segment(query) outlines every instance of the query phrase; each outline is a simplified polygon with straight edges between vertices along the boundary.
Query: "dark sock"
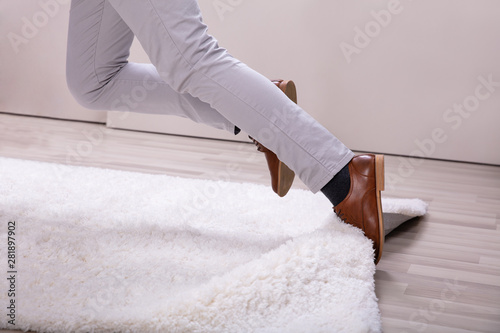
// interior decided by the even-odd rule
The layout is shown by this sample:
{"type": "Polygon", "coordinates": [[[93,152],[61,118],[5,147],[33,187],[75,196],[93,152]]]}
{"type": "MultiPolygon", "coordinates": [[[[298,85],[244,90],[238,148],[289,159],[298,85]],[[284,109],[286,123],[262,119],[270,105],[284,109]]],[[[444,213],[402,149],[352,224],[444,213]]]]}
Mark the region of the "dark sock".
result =
{"type": "Polygon", "coordinates": [[[343,201],[349,192],[351,183],[350,180],[350,175],[348,165],[347,165],[337,173],[331,181],[324,186],[321,190],[324,195],[330,200],[333,206],[337,206],[341,202],[343,201]]]}

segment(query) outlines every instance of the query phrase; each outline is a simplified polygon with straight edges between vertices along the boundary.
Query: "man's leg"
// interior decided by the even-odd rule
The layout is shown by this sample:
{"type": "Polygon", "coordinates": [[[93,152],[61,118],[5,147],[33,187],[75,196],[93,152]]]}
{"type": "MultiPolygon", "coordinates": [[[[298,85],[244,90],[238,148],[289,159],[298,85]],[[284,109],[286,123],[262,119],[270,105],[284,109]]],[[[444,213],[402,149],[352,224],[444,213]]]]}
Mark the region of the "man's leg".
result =
{"type": "Polygon", "coordinates": [[[172,89],[168,84],[164,82],[153,65],[132,63],[127,61],[134,34],[107,0],[72,0],[71,7],[68,42],[67,71],[68,86],[75,97],[80,103],[90,109],[126,111],[159,114],[166,114],[187,117],[197,122],[204,123],[213,127],[234,132],[234,125],[208,104],[189,94],[180,94],[172,89]]]}
{"type": "Polygon", "coordinates": [[[110,3],[138,38],[163,80],[179,93],[183,94],[187,93],[209,104],[233,124],[244,130],[262,144],[277,154],[280,159],[293,170],[313,192],[319,191],[340,170],[353,158],[354,154],[322,126],[289,99],[266,78],[246,66],[229,55],[226,50],[218,46],[217,41],[207,33],[207,27],[202,23],[200,11],[196,0],[109,0],[110,3]]]}

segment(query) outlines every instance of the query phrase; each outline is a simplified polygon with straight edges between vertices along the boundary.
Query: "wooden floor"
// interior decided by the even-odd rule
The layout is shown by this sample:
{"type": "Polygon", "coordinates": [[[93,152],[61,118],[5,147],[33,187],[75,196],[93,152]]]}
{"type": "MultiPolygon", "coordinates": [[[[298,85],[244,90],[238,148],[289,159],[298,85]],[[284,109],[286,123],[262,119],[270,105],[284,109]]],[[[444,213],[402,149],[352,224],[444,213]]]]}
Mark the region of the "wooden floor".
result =
{"type": "MultiPolygon", "coordinates": [[[[430,204],[428,216],[409,222],[387,237],[382,259],[375,274],[376,288],[385,332],[500,332],[500,167],[428,160],[414,160],[415,167],[408,158],[386,156],[386,187],[385,196],[423,199],[430,204]]],[[[212,140],[107,129],[103,125],[0,114],[0,156],[90,166],[192,177],[214,179],[232,163],[240,164],[242,172],[230,180],[267,184],[269,180],[263,155],[256,152],[253,145],[212,140]]],[[[301,182],[296,182],[295,187],[306,188],[301,182]]]]}

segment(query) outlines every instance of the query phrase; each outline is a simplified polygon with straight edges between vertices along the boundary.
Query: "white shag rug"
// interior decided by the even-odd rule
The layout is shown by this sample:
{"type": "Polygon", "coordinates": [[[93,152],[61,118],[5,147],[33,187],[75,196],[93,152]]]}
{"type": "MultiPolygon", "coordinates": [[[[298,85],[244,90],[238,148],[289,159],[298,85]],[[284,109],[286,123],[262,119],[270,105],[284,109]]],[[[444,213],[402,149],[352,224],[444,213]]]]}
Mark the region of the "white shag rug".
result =
{"type": "MultiPolygon", "coordinates": [[[[293,190],[284,198],[278,198],[267,186],[191,179],[0,158],[1,267],[4,274],[10,270],[7,266],[7,225],[10,220],[16,223],[15,327],[8,323],[7,307],[12,298],[7,295],[10,282],[5,278],[0,279],[0,327],[49,332],[381,332],[381,321],[374,289],[374,263],[371,243],[359,230],[341,222],[335,217],[328,201],[307,191],[293,190]]],[[[383,199],[384,211],[406,219],[425,213],[425,204],[421,201],[383,199]]]]}

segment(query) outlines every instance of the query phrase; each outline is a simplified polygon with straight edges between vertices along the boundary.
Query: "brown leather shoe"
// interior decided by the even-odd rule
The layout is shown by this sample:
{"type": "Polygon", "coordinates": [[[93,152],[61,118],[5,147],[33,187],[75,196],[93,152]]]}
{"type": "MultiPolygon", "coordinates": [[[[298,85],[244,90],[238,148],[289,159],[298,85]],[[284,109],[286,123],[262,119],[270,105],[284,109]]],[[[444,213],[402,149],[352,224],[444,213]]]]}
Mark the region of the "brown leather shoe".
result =
{"type": "Polygon", "coordinates": [[[334,211],[343,221],[363,230],[366,237],[370,238],[373,242],[375,253],[375,263],[377,264],[381,258],[384,241],[384,228],[381,201],[381,193],[384,189],[384,155],[377,155],[368,154],[364,155],[355,156],[348,165],[350,176],[351,184],[349,192],[347,196],[341,203],[334,207],[334,211]]]}
{"type": "MultiPolygon", "coordinates": [[[[250,138],[258,148],[259,151],[264,153],[266,158],[271,177],[272,187],[273,191],[278,194],[278,196],[282,197],[286,195],[291,187],[294,180],[295,174],[292,170],[281,161],[278,158],[275,153],[268,149],[251,137],[250,138]]],[[[297,96],[295,84],[290,80],[272,80],[273,83],[279,88],[295,103],[297,103],[297,96]]]]}

